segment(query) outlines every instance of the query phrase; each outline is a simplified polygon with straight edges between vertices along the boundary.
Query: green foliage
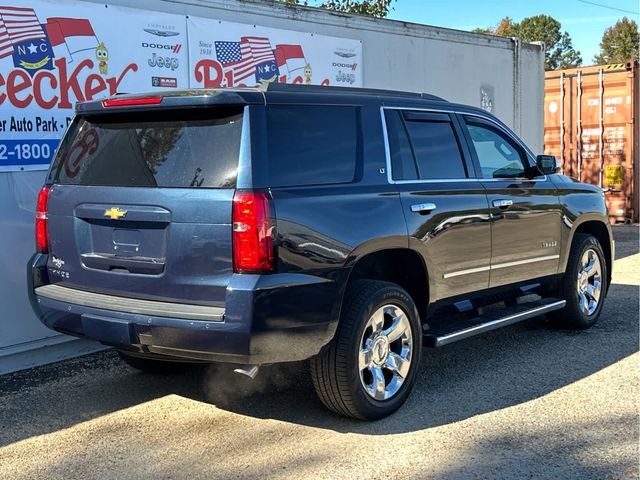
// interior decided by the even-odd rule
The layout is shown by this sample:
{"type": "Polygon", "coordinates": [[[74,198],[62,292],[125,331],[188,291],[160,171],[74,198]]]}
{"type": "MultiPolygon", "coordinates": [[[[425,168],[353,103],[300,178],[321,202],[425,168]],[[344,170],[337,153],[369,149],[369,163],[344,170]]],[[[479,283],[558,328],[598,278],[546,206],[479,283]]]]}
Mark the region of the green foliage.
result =
{"type": "Polygon", "coordinates": [[[509,17],[504,17],[498,24],[495,28],[493,33],[498,36],[513,37],[518,36],[518,24],[513,22],[513,20],[509,17]]]}
{"type": "Polygon", "coordinates": [[[382,18],[387,17],[392,3],[396,0],[362,0],[358,1],[352,0],[326,0],[317,5],[313,5],[313,1],[310,5],[309,0],[281,0],[288,4],[293,5],[315,6],[326,9],[340,12],[362,14],[382,18]]]}
{"type": "Polygon", "coordinates": [[[495,27],[488,27],[484,29],[475,29],[481,33],[489,33],[500,36],[520,38],[523,42],[543,42],[545,46],[545,70],[551,70],[576,67],[582,64],[580,52],[574,49],[568,32],[561,32],[561,23],[550,16],[542,14],[525,18],[519,24],[508,17],[504,17],[495,27]]]}
{"type": "Polygon", "coordinates": [[[564,32],[554,52],[555,57],[552,61],[557,63],[557,68],[560,69],[574,68],[580,66],[582,63],[582,59],[579,51],[577,51],[573,48],[571,39],[568,33],[564,32]]]}
{"type": "Polygon", "coordinates": [[[638,31],[638,25],[634,20],[630,20],[625,16],[605,31],[600,44],[600,53],[594,57],[594,61],[598,64],[617,63],[622,63],[634,59],[638,59],[640,53],[639,48],[640,35],[638,31]]]}
{"type": "Polygon", "coordinates": [[[543,14],[525,18],[516,26],[516,32],[521,39],[526,42],[539,41],[544,42],[548,52],[552,58],[557,56],[557,52],[553,50],[557,45],[561,38],[561,34],[560,30],[561,26],[560,22],[549,16],[543,14]]]}

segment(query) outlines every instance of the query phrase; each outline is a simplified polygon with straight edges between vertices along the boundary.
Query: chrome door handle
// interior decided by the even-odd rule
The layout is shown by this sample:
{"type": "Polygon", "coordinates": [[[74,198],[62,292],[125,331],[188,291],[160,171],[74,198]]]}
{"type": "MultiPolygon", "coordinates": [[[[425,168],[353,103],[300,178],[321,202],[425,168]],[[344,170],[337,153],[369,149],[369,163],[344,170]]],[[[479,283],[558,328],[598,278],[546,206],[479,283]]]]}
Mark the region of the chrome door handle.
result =
{"type": "Polygon", "coordinates": [[[433,203],[423,203],[419,204],[414,204],[410,207],[412,212],[417,213],[426,213],[432,211],[436,209],[436,205],[433,203]]]}
{"type": "Polygon", "coordinates": [[[513,205],[513,201],[508,199],[497,199],[492,201],[493,206],[501,209],[505,209],[513,205]]]}

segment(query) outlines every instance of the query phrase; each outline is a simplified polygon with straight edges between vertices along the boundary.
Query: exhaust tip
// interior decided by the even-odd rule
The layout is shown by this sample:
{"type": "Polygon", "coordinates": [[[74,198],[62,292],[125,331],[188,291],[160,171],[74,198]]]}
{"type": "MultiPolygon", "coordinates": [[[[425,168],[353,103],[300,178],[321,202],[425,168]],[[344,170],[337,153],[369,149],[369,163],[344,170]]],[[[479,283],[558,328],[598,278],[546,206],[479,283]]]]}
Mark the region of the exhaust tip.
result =
{"type": "Polygon", "coordinates": [[[247,366],[241,367],[234,369],[234,372],[240,374],[244,375],[252,379],[254,379],[258,373],[259,369],[259,366],[255,365],[251,366],[247,366]]]}

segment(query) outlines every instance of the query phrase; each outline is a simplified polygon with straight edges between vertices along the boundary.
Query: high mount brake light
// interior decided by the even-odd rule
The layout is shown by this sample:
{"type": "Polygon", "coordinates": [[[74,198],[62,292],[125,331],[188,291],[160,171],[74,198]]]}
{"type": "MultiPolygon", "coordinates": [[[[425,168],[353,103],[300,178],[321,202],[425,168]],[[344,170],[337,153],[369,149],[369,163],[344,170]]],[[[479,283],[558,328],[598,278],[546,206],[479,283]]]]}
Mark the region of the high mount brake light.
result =
{"type": "Polygon", "coordinates": [[[36,250],[40,253],[48,253],[48,241],[47,218],[47,210],[48,200],[51,188],[48,186],[43,186],[39,192],[36,205],[35,220],[36,244],[36,250]]]}
{"type": "Polygon", "coordinates": [[[271,232],[269,205],[266,195],[262,192],[236,192],[233,201],[233,230],[232,234],[233,240],[233,264],[235,273],[246,272],[268,272],[273,270],[273,254],[271,232]]]}
{"type": "Polygon", "coordinates": [[[105,108],[109,107],[130,106],[149,105],[153,105],[161,103],[163,97],[151,97],[131,99],[108,99],[103,101],[102,104],[105,108]]]}

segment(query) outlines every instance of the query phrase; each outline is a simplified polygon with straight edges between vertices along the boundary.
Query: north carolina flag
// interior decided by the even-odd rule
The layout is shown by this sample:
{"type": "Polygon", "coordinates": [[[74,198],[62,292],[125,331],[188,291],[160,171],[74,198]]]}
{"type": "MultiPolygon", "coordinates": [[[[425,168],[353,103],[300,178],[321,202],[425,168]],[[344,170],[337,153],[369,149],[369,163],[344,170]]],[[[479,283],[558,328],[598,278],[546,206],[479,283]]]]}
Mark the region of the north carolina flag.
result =
{"type": "Polygon", "coordinates": [[[25,42],[45,39],[45,34],[40,24],[35,11],[31,8],[4,6],[0,6],[0,58],[12,55],[15,51],[14,46],[25,42]]]}
{"type": "Polygon", "coordinates": [[[89,20],[84,19],[57,17],[48,18],[45,27],[49,40],[54,50],[56,57],[66,56],[72,58],[73,54],[83,51],[95,49],[98,45],[98,41],[89,20]]]}
{"type": "Polygon", "coordinates": [[[281,72],[287,72],[289,80],[293,80],[296,76],[302,76],[307,63],[301,45],[293,45],[281,44],[276,46],[274,52],[278,66],[281,72]]]}

